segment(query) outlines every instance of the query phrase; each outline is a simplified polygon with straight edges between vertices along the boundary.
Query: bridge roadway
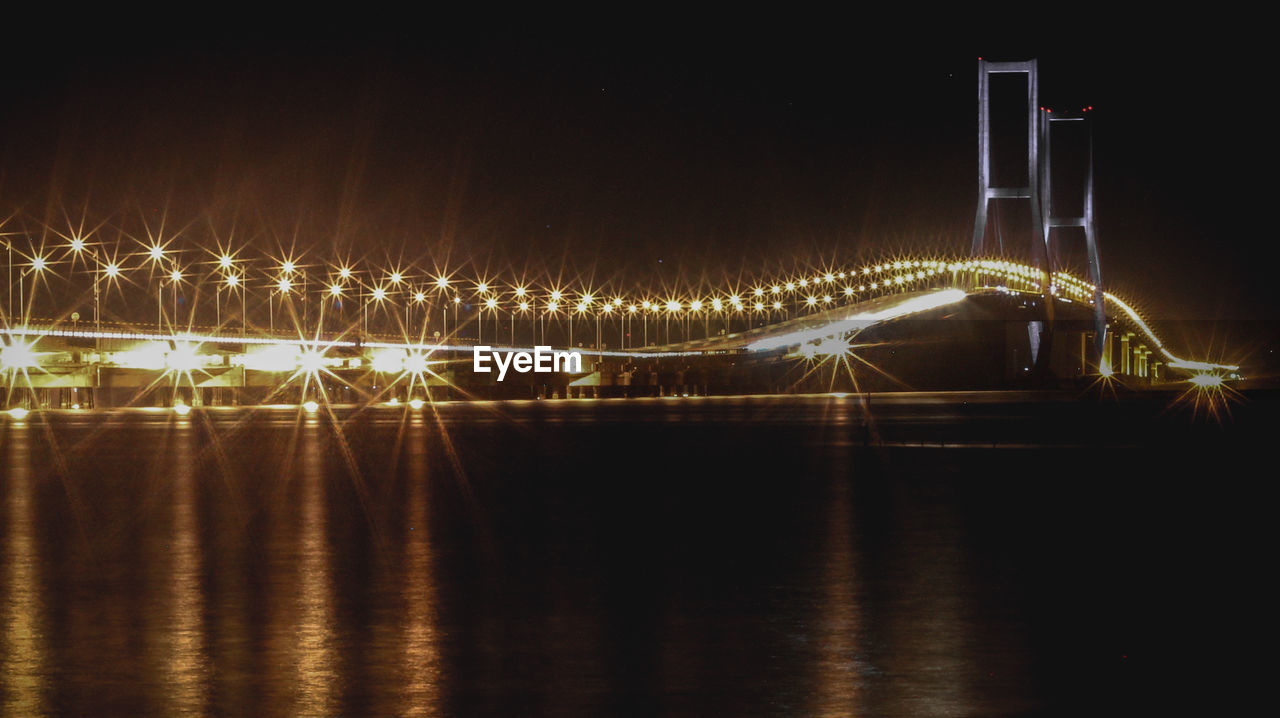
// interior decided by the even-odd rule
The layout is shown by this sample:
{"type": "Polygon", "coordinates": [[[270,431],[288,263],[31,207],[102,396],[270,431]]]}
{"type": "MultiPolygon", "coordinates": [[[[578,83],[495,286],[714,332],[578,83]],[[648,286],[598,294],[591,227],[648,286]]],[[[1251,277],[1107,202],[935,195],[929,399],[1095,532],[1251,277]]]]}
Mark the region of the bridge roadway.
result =
{"type": "MultiPolygon", "coordinates": [[[[197,404],[207,389],[258,388],[266,397],[291,395],[281,391],[291,384],[319,383],[325,375],[338,378],[369,400],[380,385],[401,384],[408,400],[416,388],[449,387],[470,356],[475,344],[414,342],[385,337],[363,340],[341,336],[312,339],[297,337],[108,330],[98,331],[63,324],[5,329],[5,352],[0,358],[8,388],[8,405],[71,406],[99,404],[96,389],[127,390],[127,403],[176,401],[184,392],[197,404]],[[365,376],[363,383],[344,377],[365,376]]],[[[994,293],[1042,295],[989,286],[964,289],[943,284],[879,296],[745,330],[639,349],[574,348],[583,354],[584,375],[574,378],[568,386],[595,387],[616,382],[617,377],[601,375],[606,365],[622,368],[629,363],[699,357],[769,353],[808,359],[849,349],[844,338],[877,324],[946,307],[971,297],[994,293]]],[[[1116,357],[1102,357],[1103,372],[1147,378],[1154,376],[1158,363],[1189,374],[1233,372],[1239,367],[1182,360],[1170,353],[1141,318],[1126,304],[1110,295],[1117,325],[1128,325],[1116,357]]],[[[532,347],[494,344],[494,349],[533,351],[532,347]]]]}

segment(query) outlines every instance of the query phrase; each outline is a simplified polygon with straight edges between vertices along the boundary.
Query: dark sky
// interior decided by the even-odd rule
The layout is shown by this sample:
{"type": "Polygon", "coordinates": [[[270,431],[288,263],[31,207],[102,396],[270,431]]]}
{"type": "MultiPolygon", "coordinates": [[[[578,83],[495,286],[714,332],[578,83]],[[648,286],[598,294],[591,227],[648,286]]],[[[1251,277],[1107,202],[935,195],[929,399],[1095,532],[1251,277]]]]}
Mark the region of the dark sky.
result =
{"type": "Polygon", "coordinates": [[[1262,108],[1273,72],[1251,40],[1193,28],[1011,45],[954,31],[886,34],[817,17],[741,24],[609,21],[428,24],[389,16],[313,27],[235,22],[152,27],[111,16],[78,27],[22,34],[0,49],[0,70],[9,98],[0,115],[0,211],[20,211],[27,232],[68,212],[136,234],[164,212],[192,243],[231,235],[264,250],[291,243],[320,257],[334,248],[372,257],[399,256],[488,267],[562,265],[598,279],[622,275],[641,280],[762,272],[833,258],[845,260],[912,248],[967,253],[975,199],[976,59],[1040,58],[1043,105],[1094,105],[1099,231],[1108,286],[1144,300],[1156,316],[1202,318],[1277,317],[1269,286],[1272,241],[1263,223],[1273,182],[1253,175],[1270,167],[1275,141],[1262,108]]]}

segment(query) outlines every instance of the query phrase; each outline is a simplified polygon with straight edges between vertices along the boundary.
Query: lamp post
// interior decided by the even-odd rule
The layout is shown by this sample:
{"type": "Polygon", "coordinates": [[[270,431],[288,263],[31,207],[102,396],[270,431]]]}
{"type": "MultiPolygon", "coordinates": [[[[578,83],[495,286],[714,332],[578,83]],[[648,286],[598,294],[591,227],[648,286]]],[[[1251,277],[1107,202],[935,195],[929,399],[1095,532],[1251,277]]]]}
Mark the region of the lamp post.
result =
{"type": "MultiPolygon", "coordinates": [[[[426,302],[427,296],[425,291],[420,289],[414,294],[413,303],[417,305],[424,305],[426,302]]],[[[426,325],[428,318],[427,314],[424,311],[424,324],[423,331],[418,335],[421,337],[425,337],[426,325]]],[[[409,305],[406,301],[406,309],[407,323],[411,325],[412,323],[411,315],[409,312],[409,305]]]]}
{"type": "Polygon", "coordinates": [[[494,338],[495,344],[498,340],[497,338],[499,330],[499,321],[498,302],[495,297],[488,297],[484,303],[484,309],[488,309],[493,317],[495,326],[494,329],[494,338]]]}
{"type": "Polygon", "coordinates": [[[47,265],[47,260],[42,256],[37,254],[31,261],[28,270],[20,272],[19,279],[20,311],[23,327],[27,327],[29,309],[25,293],[25,277],[29,272],[33,277],[33,287],[32,298],[33,302],[38,284],[38,275],[43,272],[47,265]]]}
{"type": "MultiPolygon", "coordinates": [[[[328,293],[331,303],[340,305],[342,296],[344,289],[341,284],[334,282],[329,285],[328,293]]],[[[320,311],[319,332],[324,333],[324,324],[325,306],[322,299],[320,311]]]]}
{"type": "Polygon", "coordinates": [[[8,275],[7,279],[8,297],[6,305],[6,317],[12,317],[12,294],[13,284],[12,280],[13,270],[13,258],[12,260],[13,249],[12,242],[5,239],[8,263],[8,275]]]}
{"type": "Polygon", "coordinates": [[[182,272],[175,262],[169,276],[171,285],[173,306],[173,313],[171,322],[175,327],[179,324],[178,319],[178,286],[182,279],[182,272]]]}
{"type": "Polygon", "coordinates": [[[529,306],[527,299],[527,289],[523,286],[518,286],[513,290],[514,298],[511,313],[511,345],[515,347],[515,336],[516,310],[519,309],[522,314],[526,313],[529,306]]]}

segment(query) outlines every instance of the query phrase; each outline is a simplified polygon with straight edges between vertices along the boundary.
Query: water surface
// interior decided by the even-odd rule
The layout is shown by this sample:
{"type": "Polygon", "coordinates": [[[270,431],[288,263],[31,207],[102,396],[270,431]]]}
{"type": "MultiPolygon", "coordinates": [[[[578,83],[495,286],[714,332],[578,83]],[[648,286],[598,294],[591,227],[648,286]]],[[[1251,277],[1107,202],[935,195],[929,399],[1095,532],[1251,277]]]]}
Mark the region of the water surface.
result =
{"type": "Polygon", "coordinates": [[[1163,706],[1231,712],[1260,674],[1239,647],[1271,635],[1265,576],[1272,564],[1262,476],[1242,469],[1250,458],[1263,459],[1274,401],[1254,400],[1220,426],[1154,400],[1103,403],[1029,397],[908,395],[873,398],[869,411],[856,396],[452,404],[415,412],[392,408],[309,417],[290,411],[127,412],[46,415],[0,425],[0,707],[4,715],[1018,715],[1149,712],[1163,706]]]}

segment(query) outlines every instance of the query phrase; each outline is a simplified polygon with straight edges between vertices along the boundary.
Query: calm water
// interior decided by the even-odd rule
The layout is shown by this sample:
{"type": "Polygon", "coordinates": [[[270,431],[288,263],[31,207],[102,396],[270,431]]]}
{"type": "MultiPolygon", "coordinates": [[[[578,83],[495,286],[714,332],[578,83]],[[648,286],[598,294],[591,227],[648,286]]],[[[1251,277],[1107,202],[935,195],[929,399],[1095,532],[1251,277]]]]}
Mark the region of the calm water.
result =
{"type": "Polygon", "coordinates": [[[290,412],[61,416],[0,423],[0,708],[4,715],[1002,715],[1150,713],[1169,707],[1233,713],[1268,671],[1243,649],[1275,636],[1267,574],[1274,570],[1268,469],[1248,469],[1249,459],[1266,459],[1275,401],[1254,399],[1221,426],[1159,401],[1109,403],[914,396],[873,399],[870,415],[852,398],[812,397],[448,405],[410,417],[396,408],[308,420],[290,412]]]}

